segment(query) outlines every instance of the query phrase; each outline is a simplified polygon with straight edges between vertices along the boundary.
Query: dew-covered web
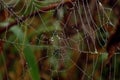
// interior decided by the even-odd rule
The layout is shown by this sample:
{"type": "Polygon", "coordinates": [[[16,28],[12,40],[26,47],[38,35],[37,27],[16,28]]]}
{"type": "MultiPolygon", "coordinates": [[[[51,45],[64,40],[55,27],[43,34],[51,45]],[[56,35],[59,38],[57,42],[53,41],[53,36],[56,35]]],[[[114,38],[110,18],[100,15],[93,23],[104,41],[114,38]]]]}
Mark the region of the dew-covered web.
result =
{"type": "MultiPolygon", "coordinates": [[[[5,26],[14,21],[15,20],[17,20],[17,25],[15,25],[8,30],[5,31],[5,32],[0,39],[6,43],[6,47],[7,47],[9,51],[9,48],[12,48],[16,51],[12,51],[10,52],[15,52],[19,57],[16,62],[16,64],[21,66],[21,74],[16,78],[19,79],[23,79],[28,80],[24,77],[30,76],[28,75],[30,68],[30,66],[28,67],[24,54],[23,49],[26,47],[31,47],[34,51],[38,66],[39,66],[40,72],[40,76],[45,80],[64,80],[60,77],[65,76],[70,76],[72,79],[72,76],[78,77],[77,80],[105,80],[107,79],[116,80],[116,74],[117,76],[116,67],[116,56],[114,59],[114,66],[109,66],[109,68],[107,68],[108,72],[109,73],[103,73],[104,69],[103,64],[105,60],[106,58],[107,60],[107,53],[105,49],[105,47],[110,34],[107,30],[106,28],[114,29],[116,22],[111,18],[113,15],[113,9],[115,6],[119,1],[120,0],[116,0],[115,4],[111,7],[106,5],[104,5],[104,1],[94,0],[78,0],[71,2],[70,6],[67,6],[63,3],[68,0],[11,0],[2,0],[0,1],[4,6],[4,8],[8,11],[10,15],[8,19],[3,23],[0,24],[0,26],[5,26]],[[39,11],[42,8],[55,3],[59,3],[59,5],[57,5],[55,9],[52,9],[48,11],[43,11],[41,14],[39,11]],[[38,10],[38,13],[33,15],[33,16],[27,16],[33,14],[33,12],[37,12],[38,10]],[[27,18],[24,22],[22,20],[25,15],[27,18]],[[107,76],[110,75],[109,78],[104,76],[107,76]],[[15,35],[11,37],[10,36],[10,35],[15,35]],[[78,75],[75,76],[76,72],[78,75]]],[[[6,69],[7,79],[11,78],[12,80],[12,75],[10,75],[9,71],[6,66],[6,69]]]]}

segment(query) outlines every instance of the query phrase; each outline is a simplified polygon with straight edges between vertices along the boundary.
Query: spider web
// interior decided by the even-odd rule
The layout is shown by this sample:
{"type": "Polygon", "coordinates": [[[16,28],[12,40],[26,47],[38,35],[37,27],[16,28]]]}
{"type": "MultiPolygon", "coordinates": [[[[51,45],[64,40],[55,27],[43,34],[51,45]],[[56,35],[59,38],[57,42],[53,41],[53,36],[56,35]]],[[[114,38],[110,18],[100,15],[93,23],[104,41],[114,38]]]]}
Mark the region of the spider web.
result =
{"type": "MultiPolygon", "coordinates": [[[[3,3],[4,7],[8,10],[11,15],[9,19],[4,23],[6,24],[0,24],[2,25],[6,25],[10,22],[14,20],[18,20],[18,25],[11,28],[10,31],[12,32],[13,30],[12,36],[14,32],[17,36],[10,40],[9,31],[6,31],[1,39],[5,41],[5,43],[15,49],[19,56],[20,56],[20,60],[18,60],[18,61],[22,67],[22,75],[20,75],[18,79],[25,79],[22,77],[27,76],[25,73],[29,73],[30,68],[31,67],[27,68],[27,62],[24,61],[25,59],[22,49],[26,46],[33,48],[36,53],[35,55],[37,58],[38,64],[40,68],[41,77],[46,80],[61,80],[62,73],[66,74],[74,68],[75,68],[81,73],[83,73],[78,76],[81,76],[80,80],[89,80],[98,79],[103,80],[103,69],[104,71],[103,63],[107,54],[104,50],[104,52],[99,51],[99,48],[104,49],[105,49],[106,44],[109,37],[109,32],[106,31],[104,27],[106,25],[111,27],[114,29],[113,25],[116,23],[111,20],[111,15],[113,15],[112,10],[114,6],[118,3],[118,0],[117,0],[115,4],[111,7],[110,8],[103,5],[103,3],[98,0],[92,1],[90,1],[94,3],[92,4],[87,0],[76,0],[78,1],[72,3],[72,8],[67,9],[66,6],[65,6],[61,4],[65,1],[63,0],[57,0],[59,1],[53,0],[48,1],[46,0],[2,0],[1,2],[3,3]],[[43,7],[56,2],[57,2],[61,3],[54,9],[56,10],[51,10],[42,14],[43,13],[38,13],[38,15],[34,15],[33,17],[29,17],[23,22],[21,22],[21,18],[29,14],[32,14],[32,12],[37,11],[42,7],[43,7]],[[64,20],[63,22],[64,15],[68,13],[69,11],[69,15],[65,22],[64,20]],[[25,43],[27,41],[26,37],[30,39],[29,44],[25,43]],[[98,73],[96,68],[100,68],[99,73],[98,73]],[[97,13],[94,17],[93,13],[97,13]],[[22,41],[19,41],[19,38],[21,38],[22,41]],[[20,33],[21,34],[16,34],[16,32],[20,33]],[[94,11],[94,5],[96,11],[94,11]],[[97,74],[100,74],[100,76],[96,76],[98,75],[97,74]],[[93,76],[95,76],[99,77],[97,78],[93,76]],[[102,59],[101,61],[100,63],[100,59],[102,59]],[[82,65],[82,61],[83,59],[83,63],[82,65]],[[97,18],[97,20],[94,19],[97,18]]],[[[114,62],[114,66],[109,66],[108,71],[112,75],[108,77],[116,80],[116,58],[115,56],[114,62]]],[[[10,76],[8,73],[7,75],[8,71],[6,67],[7,80],[10,76]]],[[[72,72],[71,75],[73,75],[72,72]]]]}

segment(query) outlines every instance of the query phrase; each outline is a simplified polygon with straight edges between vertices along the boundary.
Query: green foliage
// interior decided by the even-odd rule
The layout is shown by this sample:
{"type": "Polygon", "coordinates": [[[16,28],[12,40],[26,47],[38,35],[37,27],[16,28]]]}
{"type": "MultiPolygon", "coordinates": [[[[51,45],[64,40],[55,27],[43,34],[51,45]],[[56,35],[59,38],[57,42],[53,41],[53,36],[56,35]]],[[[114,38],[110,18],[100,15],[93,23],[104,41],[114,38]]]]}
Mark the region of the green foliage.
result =
{"type": "MultiPolygon", "coordinates": [[[[38,68],[37,62],[35,58],[33,49],[30,46],[29,42],[28,43],[27,36],[26,36],[26,33],[24,35],[21,29],[20,29],[19,26],[15,26],[15,27],[11,28],[11,30],[14,33],[14,35],[16,35],[19,41],[20,41],[21,43],[23,43],[23,52],[29,68],[29,71],[32,77],[32,80],[40,80],[40,77],[39,77],[39,69],[38,68]],[[24,38],[25,38],[25,41],[24,41],[24,38]],[[26,46],[27,43],[27,46],[26,46]],[[24,36],[25,36],[25,37],[24,36]],[[24,42],[23,41],[24,41],[24,42]]],[[[28,27],[23,25],[23,27],[25,27],[25,30],[28,27]]],[[[25,31],[26,32],[26,31],[25,31]]],[[[22,46],[21,47],[22,47],[22,46]]]]}

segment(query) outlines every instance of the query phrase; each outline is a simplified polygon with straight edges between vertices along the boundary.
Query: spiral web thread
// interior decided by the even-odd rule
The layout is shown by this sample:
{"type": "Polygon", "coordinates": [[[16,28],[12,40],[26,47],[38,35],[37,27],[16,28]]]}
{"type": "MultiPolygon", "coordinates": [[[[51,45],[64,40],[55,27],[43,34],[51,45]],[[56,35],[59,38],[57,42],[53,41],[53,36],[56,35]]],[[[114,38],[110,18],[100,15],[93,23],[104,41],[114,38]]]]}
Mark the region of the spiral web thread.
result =
{"type": "MultiPolygon", "coordinates": [[[[95,71],[97,64],[99,60],[99,56],[96,58],[92,60],[92,69],[90,73],[87,73],[89,56],[90,54],[92,55],[96,55],[96,54],[100,55],[104,55],[107,53],[103,54],[102,52],[97,51],[97,49],[96,45],[98,45],[98,44],[102,47],[103,47],[107,44],[102,45],[101,40],[103,43],[107,43],[107,38],[109,37],[103,27],[104,25],[108,23],[114,26],[113,23],[110,18],[112,13],[112,10],[114,6],[118,3],[118,0],[116,2],[113,7],[107,8],[108,7],[103,6],[101,2],[98,0],[95,1],[96,9],[97,10],[96,13],[98,14],[97,18],[98,16],[99,25],[95,22],[92,16],[93,16],[91,12],[89,4],[87,0],[85,0],[86,4],[85,2],[84,4],[84,0],[81,0],[82,4],[78,1],[78,3],[73,2],[72,4],[74,5],[71,9],[72,11],[68,14],[72,14],[72,17],[76,26],[78,26],[77,21],[78,23],[78,18],[81,22],[81,24],[79,24],[81,28],[81,31],[80,29],[73,26],[71,29],[76,32],[77,36],[67,37],[66,36],[65,31],[60,31],[59,33],[58,28],[59,28],[61,23],[65,25],[61,27],[63,28],[63,29],[69,26],[66,25],[69,23],[70,18],[67,19],[66,23],[61,22],[63,21],[57,20],[54,22],[51,21],[50,23],[55,29],[50,35],[48,38],[48,40],[50,43],[52,47],[48,47],[48,45],[46,49],[47,51],[47,55],[43,57],[38,58],[38,64],[41,63],[41,65],[43,60],[44,62],[44,59],[48,59],[49,63],[49,70],[52,74],[51,75],[51,80],[54,75],[58,75],[57,79],[60,80],[59,77],[59,73],[65,72],[72,68],[74,66],[80,71],[84,74],[83,75],[81,79],[84,80],[84,79],[86,76],[88,80],[93,80],[93,76],[95,75],[95,71]],[[83,69],[76,63],[79,58],[80,55],[85,53],[87,56],[85,62],[85,68],[83,69]],[[76,60],[72,60],[72,55],[77,54],[76,60]],[[64,68],[63,69],[59,69],[60,64],[61,66],[62,64],[64,68]],[[84,19],[82,16],[82,10],[84,13],[84,19]],[[56,24],[59,24],[59,26],[57,25],[56,27],[56,24]],[[106,36],[104,39],[104,35],[106,36]],[[76,8],[74,7],[75,5],[76,7],[76,8]],[[102,31],[102,32],[100,31],[101,29],[102,31]],[[99,38],[100,36],[101,38],[101,39],[99,38]],[[108,14],[109,11],[109,16],[108,14]],[[97,41],[98,43],[95,42],[97,41]],[[73,50],[73,54],[72,53],[73,50]]],[[[38,13],[38,25],[39,23],[43,24],[39,27],[43,27],[43,33],[40,34],[40,37],[38,37],[39,33],[38,28],[37,30],[35,26],[34,28],[34,19],[36,16],[36,15],[32,17],[28,17],[26,21],[21,23],[20,18],[28,14],[32,14],[33,11],[35,11],[39,10],[39,7],[43,7],[46,5],[42,5],[39,3],[44,3],[47,1],[27,0],[23,1],[24,3],[17,12],[13,10],[22,0],[11,0],[7,2],[6,0],[2,0],[1,2],[3,2],[4,6],[9,12],[10,13],[12,18],[18,21],[18,25],[20,25],[20,29],[23,29],[24,33],[23,39],[23,43],[21,43],[18,41],[16,40],[18,39],[16,36],[15,40],[11,41],[8,40],[7,37],[8,34],[6,33],[10,31],[7,31],[5,32],[3,37],[0,39],[5,41],[5,43],[12,44],[12,45],[18,52],[22,62],[23,58],[24,60],[24,56],[22,50],[22,46],[24,49],[24,46],[29,46],[37,50],[38,49],[42,49],[41,43],[45,43],[44,42],[42,39],[46,38],[45,32],[49,32],[48,24],[49,24],[44,18],[43,15],[44,14],[38,13]],[[32,33],[37,34],[34,39],[38,41],[38,44],[30,43],[31,44],[26,44],[24,43],[26,39],[25,39],[27,31],[29,29],[35,32],[32,33]],[[8,9],[8,8],[10,4],[12,5],[13,9],[8,9]],[[29,10],[27,14],[27,12],[28,8],[29,10]]],[[[115,61],[114,65],[114,70],[113,74],[114,80],[115,80],[116,71],[115,73],[116,66],[116,63],[115,61]]],[[[100,80],[102,80],[103,62],[102,60],[101,69],[100,71],[101,75],[100,80]]],[[[26,69],[23,65],[23,73],[28,71],[29,73],[30,68],[28,69],[26,69]]],[[[54,12],[54,10],[50,10],[49,13],[52,16],[54,12]]],[[[59,10],[63,5],[61,7],[61,5],[54,9],[59,11],[59,10]]],[[[64,0],[57,1],[61,4],[64,0]]],[[[21,75],[19,79],[24,76],[24,75],[25,74],[21,75]]],[[[50,2],[47,3],[52,3],[52,1],[50,2]]],[[[22,66],[24,62],[23,63],[21,62],[22,66]]],[[[115,58],[114,62],[115,60],[116,61],[116,57],[115,58]]],[[[111,69],[111,65],[110,68],[108,69],[111,69]]],[[[7,78],[9,76],[8,74],[7,78]]],[[[26,64],[27,66],[27,61],[26,64]]]]}

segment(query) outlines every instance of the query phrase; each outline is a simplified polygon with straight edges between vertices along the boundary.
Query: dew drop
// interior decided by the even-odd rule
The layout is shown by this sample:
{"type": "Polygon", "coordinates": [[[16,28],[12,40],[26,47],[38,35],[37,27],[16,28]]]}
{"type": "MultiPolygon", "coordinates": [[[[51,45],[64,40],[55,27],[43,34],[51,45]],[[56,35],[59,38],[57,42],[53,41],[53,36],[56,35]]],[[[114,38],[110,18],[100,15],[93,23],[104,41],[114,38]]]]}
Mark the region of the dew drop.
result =
{"type": "Polygon", "coordinates": [[[57,38],[60,40],[61,39],[60,36],[57,35],[57,38]]]}
{"type": "Polygon", "coordinates": [[[51,39],[52,43],[54,40],[52,36],[51,39]]]}
{"type": "Polygon", "coordinates": [[[96,53],[97,55],[98,52],[96,48],[94,53],[96,53]]]}

